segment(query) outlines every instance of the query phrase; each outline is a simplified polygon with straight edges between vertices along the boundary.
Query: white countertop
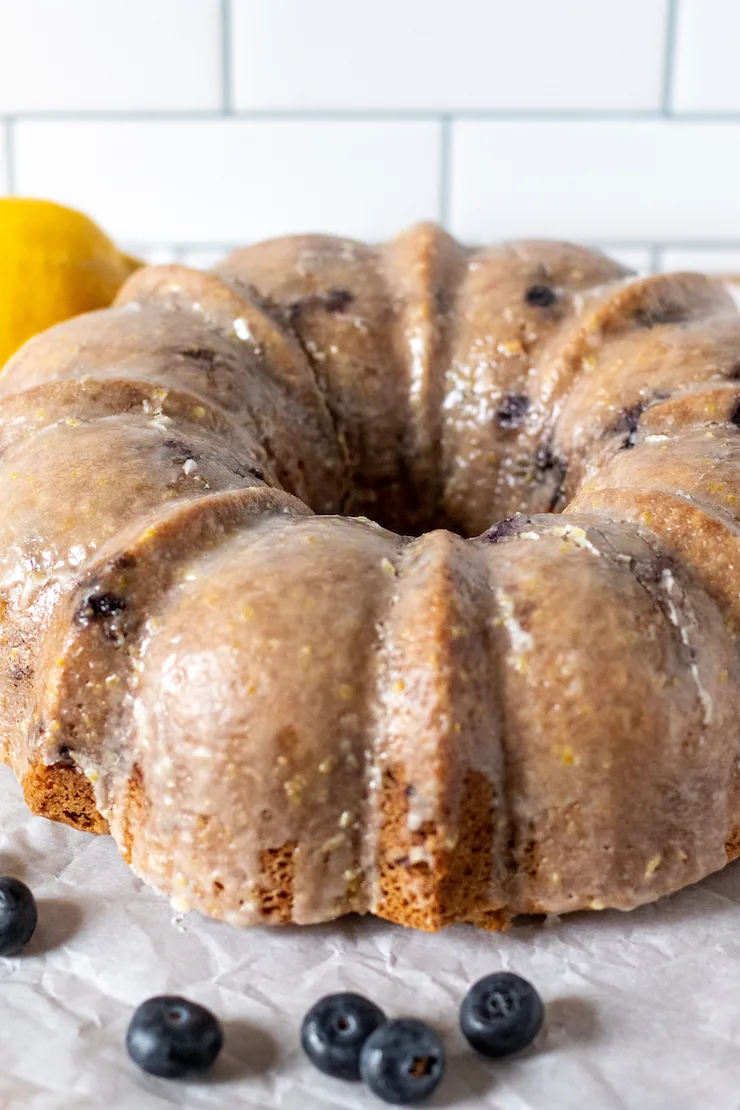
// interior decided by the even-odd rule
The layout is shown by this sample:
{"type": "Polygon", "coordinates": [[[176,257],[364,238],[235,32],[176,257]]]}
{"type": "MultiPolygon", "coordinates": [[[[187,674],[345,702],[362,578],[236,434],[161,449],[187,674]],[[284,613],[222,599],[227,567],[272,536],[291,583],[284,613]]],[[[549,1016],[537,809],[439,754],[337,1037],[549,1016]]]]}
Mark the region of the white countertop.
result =
{"type": "Polygon", "coordinates": [[[192,915],[177,920],[164,900],[141,883],[121,861],[111,840],[83,834],[29,815],[10,771],[0,768],[0,871],[28,881],[39,901],[40,925],[24,956],[0,960],[0,1107],[4,1110],[153,1110],[167,1107],[308,1110],[370,1110],[384,1106],[361,1087],[322,1077],[303,1058],[297,1039],[302,1015],[318,997],[333,990],[352,989],[368,994],[392,1016],[418,1016],[436,1025],[450,1054],[447,1075],[428,1107],[508,1110],[735,1110],[740,1106],[740,864],[662,903],[631,913],[584,914],[547,925],[525,923],[500,936],[460,927],[435,935],[418,934],[371,919],[348,919],[333,926],[242,931],[192,915]],[[125,1055],[124,1036],[133,1008],[148,995],[182,993],[210,1006],[226,1025],[225,1049],[211,1077],[191,1083],[160,1080],[141,1075],[125,1055]],[[475,1056],[457,1030],[457,1007],[470,983],[499,967],[515,969],[539,987],[546,1004],[546,1027],[535,1048],[516,1060],[496,1064],[475,1056]]]}

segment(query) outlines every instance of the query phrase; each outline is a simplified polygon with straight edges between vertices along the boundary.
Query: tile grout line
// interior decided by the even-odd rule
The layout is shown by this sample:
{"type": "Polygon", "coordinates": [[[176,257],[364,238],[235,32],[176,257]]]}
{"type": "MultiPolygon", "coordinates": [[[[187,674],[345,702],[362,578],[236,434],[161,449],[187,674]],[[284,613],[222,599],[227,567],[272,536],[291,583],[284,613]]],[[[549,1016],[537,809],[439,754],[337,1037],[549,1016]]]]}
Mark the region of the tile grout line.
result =
{"type": "MultiPolygon", "coordinates": [[[[674,240],[670,239],[657,242],[650,240],[615,240],[605,237],[598,239],[578,239],[584,246],[605,251],[634,250],[646,252],[651,258],[655,254],[657,258],[664,252],[669,250],[727,253],[735,253],[740,251],[740,240],[714,240],[708,241],[674,240]]],[[[127,249],[169,249],[179,255],[192,251],[213,253],[230,251],[241,244],[235,241],[220,241],[198,240],[189,241],[155,240],[150,239],[140,240],[126,238],[124,244],[127,249]]]]}
{"type": "Polygon", "coordinates": [[[439,170],[440,174],[439,181],[439,208],[438,217],[440,225],[446,229],[449,227],[451,192],[452,146],[452,120],[450,116],[443,116],[440,120],[440,149],[439,153],[440,163],[439,170]]]}
{"type": "Polygon", "coordinates": [[[4,120],[4,143],[3,143],[6,166],[6,173],[7,191],[9,195],[15,194],[16,190],[15,140],[14,125],[14,121],[11,117],[4,120]]]}
{"type": "Polygon", "coordinates": [[[668,0],[665,41],[663,58],[662,103],[661,113],[663,117],[671,119],[675,118],[672,108],[677,42],[678,0],[668,0]]]}
{"type": "Polygon", "coordinates": [[[221,34],[220,50],[222,115],[227,116],[233,115],[232,88],[231,43],[232,15],[230,0],[221,0],[220,26],[221,34]]]}
{"type": "MultiPolygon", "coordinates": [[[[229,107],[222,109],[188,109],[106,110],[98,111],[75,110],[19,111],[11,117],[18,122],[77,123],[93,122],[108,123],[168,122],[172,121],[209,122],[228,118],[233,121],[302,122],[324,121],[339,122],[438,122],[441,118],[452,121],[534,123],[560,123],[589,122],[605,124],[635,122],[677,122],[690,124],[713,123],[740,124],[740,111],[686,111],[665,113],[661,110],[606,110],[426,109],[273,109],[235,110],[229,107]]],[[[230,89],[231,74],[224,72],[222,83],[222,96],[231,100],[230,89]]]]}

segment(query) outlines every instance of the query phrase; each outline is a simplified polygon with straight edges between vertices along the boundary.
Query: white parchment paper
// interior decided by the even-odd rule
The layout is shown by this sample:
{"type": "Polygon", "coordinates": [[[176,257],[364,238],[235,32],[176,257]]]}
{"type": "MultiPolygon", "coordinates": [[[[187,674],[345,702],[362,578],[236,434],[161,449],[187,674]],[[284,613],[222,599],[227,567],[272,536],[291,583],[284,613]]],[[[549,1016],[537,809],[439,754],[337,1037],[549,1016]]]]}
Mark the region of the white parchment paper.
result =
{"type": "Polygon", "coordinates": [[[673,898],[630,914],[585,914],[548,925],[524,923],[502,936],[460,927],[429,937],[369,919],[349,919],[332,926],[242,931],[192,915],[178,920],[166,902],[129,872],[109,838],[95,838],[29,815],[12,774],[0,768],[0,871],[28,881],[39,899],[40,928],[23,956],[0,960],[0,1109],[7,1110],[158,1110],[162,1108],[287,1108],[297,1110],[379,1110],[382,1105],[361,1087],[321,1077],[303,1058],[296,1038],[303,1013],[321,994],[340,988],[366,992],[392,1016],[419,1016],[436,1025],[450,1053],[447,1077],[428,1106],[509,1110],[729,1110],[740,1107],[740,867],[736,865],[673,898]],[[211,1077],[191,1084],[142,1076],[126,1056],[123,1039],[134,1006],[161,991],[182,993],[211,1007],[226,1025],[225,1049],[211,1077]],[[470,982],[499,967],[517,970],[539,986],[547,1006],[546,1028],[536,1048],[515,1061],[495,1064],[474,1056],[457,1030],[457,1008],[470,982]]]}

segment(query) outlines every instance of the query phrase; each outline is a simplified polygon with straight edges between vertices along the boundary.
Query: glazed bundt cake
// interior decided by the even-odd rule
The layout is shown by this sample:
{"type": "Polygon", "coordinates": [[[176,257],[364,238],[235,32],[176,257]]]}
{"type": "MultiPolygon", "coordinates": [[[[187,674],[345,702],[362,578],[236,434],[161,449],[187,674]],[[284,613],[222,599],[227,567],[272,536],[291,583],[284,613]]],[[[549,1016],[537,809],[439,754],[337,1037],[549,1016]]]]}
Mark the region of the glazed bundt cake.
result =
{"type": "Polygon", "coordinates": [[[356,910],[428,930],[460,921],[501,928],[514,914],[637,906],[718,870],[740,847],[740,317],[722,284],[692,273],[637,280],[599,253],[560,243],[524,242],[468,251],[435,226],[421,225],[379,249],[321,235],[286,238],[239,250],[207,274],[174,265],[142,269],[127,282],[115,307],[58,326],[24,346],[0,376],[3,758],[13,766],[32,810],[94,832],[110,831],[135,870],[176,902],[237,924],[324,921],[356,910]]]}

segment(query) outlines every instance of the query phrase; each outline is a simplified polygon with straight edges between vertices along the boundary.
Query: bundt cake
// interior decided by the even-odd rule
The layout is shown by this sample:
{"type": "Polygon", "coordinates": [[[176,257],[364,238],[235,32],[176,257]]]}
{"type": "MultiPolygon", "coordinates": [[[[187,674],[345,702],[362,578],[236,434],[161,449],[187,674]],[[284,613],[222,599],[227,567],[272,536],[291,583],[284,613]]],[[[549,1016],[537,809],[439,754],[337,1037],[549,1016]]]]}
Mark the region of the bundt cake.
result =
{"type": "Polygon", "coordinates": [[[362,911],[427,930],[462,921],[498,929],[517,914],[636,906],[695,882],[740,852],[740,317],[723,285],[695,273],[636,279],[600,253],[565,244],[529,241],[469,251],[436,226],[420,225],[380,248],[320,235],[285,238],[238,250],[207,274],[176,265],[149,267],[131,276],[113,308],[65,322],[26,344],[0,375],[1,706],[4,759],[14,767],[32,810],[83,829],[111,832],[126,860],[176,903],[238,924],[322,921],[362,911]]]}

